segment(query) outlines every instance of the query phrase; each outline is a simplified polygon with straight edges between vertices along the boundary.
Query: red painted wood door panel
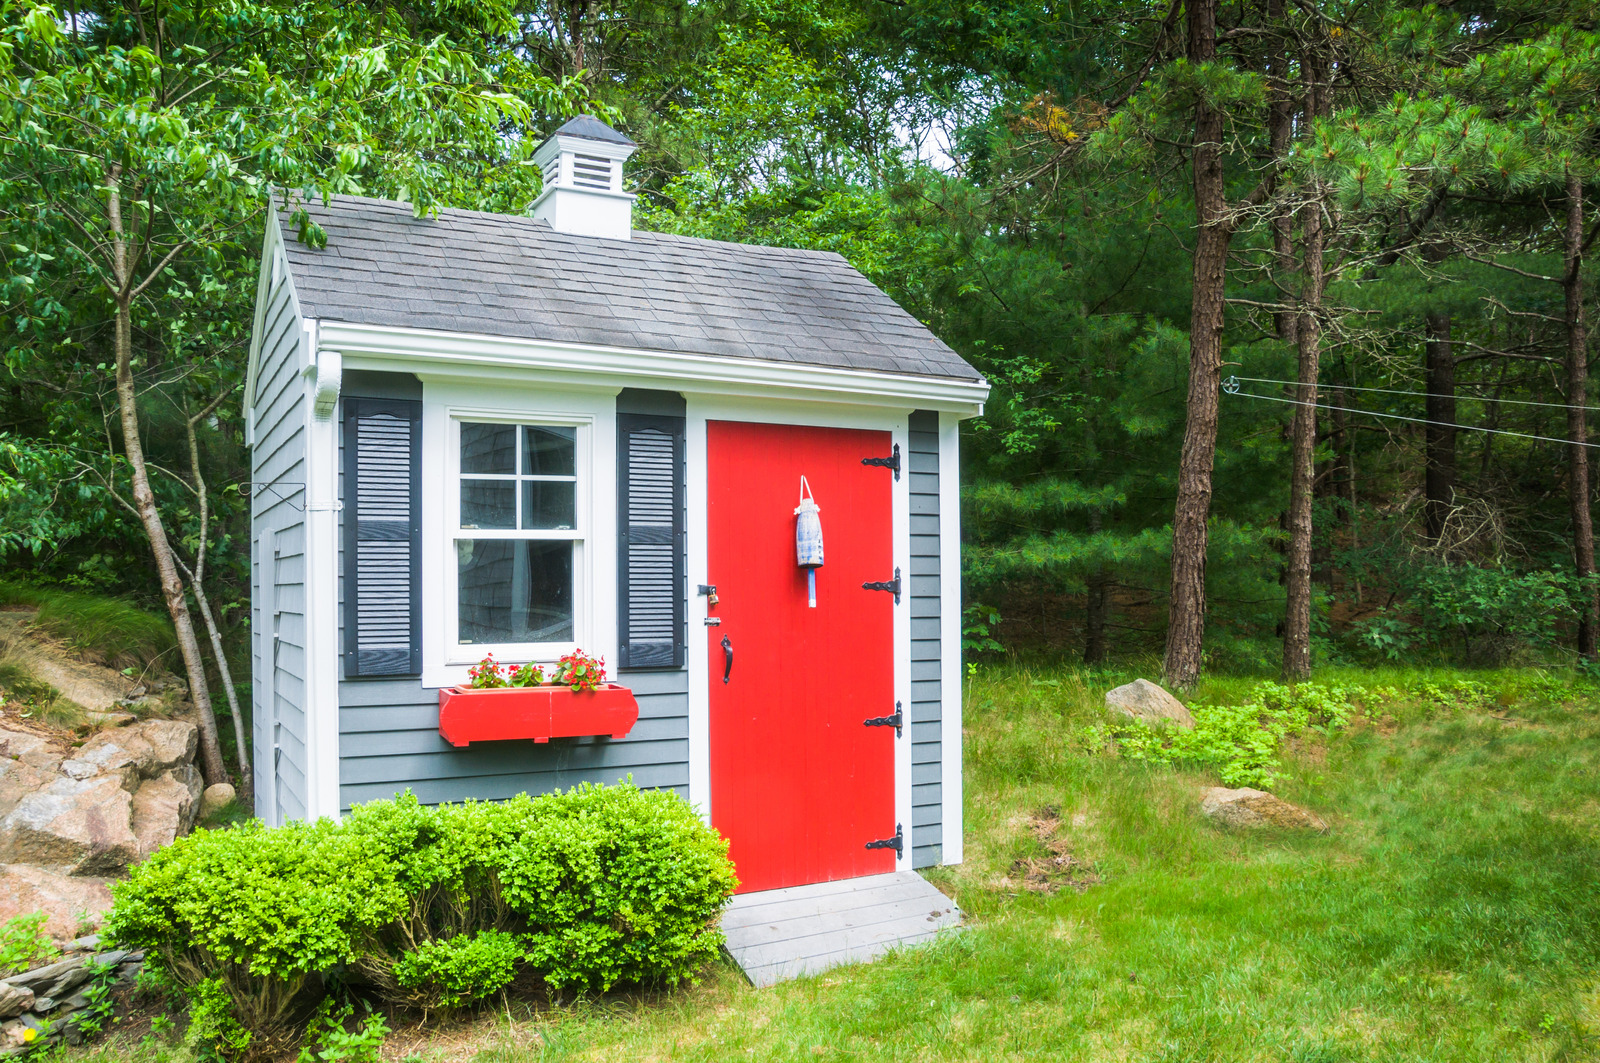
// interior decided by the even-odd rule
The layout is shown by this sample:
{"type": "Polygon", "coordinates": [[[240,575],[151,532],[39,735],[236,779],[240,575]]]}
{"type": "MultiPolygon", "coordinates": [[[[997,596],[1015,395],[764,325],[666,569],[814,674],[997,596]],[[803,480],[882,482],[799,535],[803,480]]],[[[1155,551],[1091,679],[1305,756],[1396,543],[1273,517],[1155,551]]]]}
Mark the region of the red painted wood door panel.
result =
{"type": "Polygon", "coordinates": [[[861,458],[888,455],[893,441],[887,432],[713,421],[708,423],[708,581],[716,586],[720,601],[709,610],[723,622],[705,629],[710,665],[711,812],[713,824],[728,838],[742,893],[892,871],[897,865],[893,849],[865,849],[866,842],[894,836],[894,728],[865,726],[862,721],[894,712],[893,595],[861,588],[862,582],[892,579],[892,472],[862,465],[861,458]],[[826,565],[817,571],[817,607],[809,609],[806,571],[796,565],[794,514],[803,473],[821,509],[826,565]],[[733,665],[726,684],[724,637],[732,647],[733,665]]]}

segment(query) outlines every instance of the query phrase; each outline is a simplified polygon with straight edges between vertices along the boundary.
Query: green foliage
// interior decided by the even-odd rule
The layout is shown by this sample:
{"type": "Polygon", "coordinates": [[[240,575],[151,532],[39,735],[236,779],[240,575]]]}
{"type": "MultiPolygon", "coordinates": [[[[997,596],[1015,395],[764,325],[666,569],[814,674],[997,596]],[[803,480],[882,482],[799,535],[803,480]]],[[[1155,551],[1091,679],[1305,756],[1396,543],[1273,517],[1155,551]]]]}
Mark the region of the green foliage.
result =
{"type": "Polygon", "coordinates": [[[52,940],[42,929],[46,919],[46,912],[35,912],[15,916],[0,926],[0,977],[25,971],[49,961],[59,953],[52,940]]]}
{"type": "Polygon", "coordinates": [[[356,1011],[351,1004],[336,1005],[331,995],[322,1001],[308,1031],[308,1041],[297,1058],[297,1063],[380,1063],[382,1042],[390,1031],[383,1016],[369,1011],[354,1031],[347,1028],[356,1011]]]}
{"type": "Polygon", "coordinates": [[[609,989],[619,984],[674,985],[692,978],[721,948],[720,913],[736,884],[724,841],[675,795],[622,785],[486,803],[424,807],[411,795],[356,807],[344,821],[267,828],[253,822],[218,831],[200,830],[159,851],[113,889],[116,902],[107,929],[120,941],[149,950],[149,964],[189,997],[194,1038],[228,1055],[262,1058],[289,1050],[324,998],[330,978],[341,972],[393,1003],[430,1009],[463,1008],[496,994],[524,971],[557,990],[609,989]]]}
{"type": "Polygon", "coordinates": [[[460,933],[453,937],[424,941],[413,950],[404,954],[394,967],[394,978],[399,987],[422,999],[435,1001],[438,1008],[448,1010],[463,1007],[487,998],[503,989],[513,981],[526,953],[517,935],[500,930],[482,930],[475,933],[460,933]]]}
{"type": "Polygon", "coordinates": [[[1240,704],[1191,704],[1189,708],[1195,720],[1194,729],[1153,728],[1138,722],[1119,722],[1091,732],[1097,742],[1109,736],[1120,755],[1132,760],[1164,765],[1181,764],[1216,771],[1226,786],[1271,787],[1280,777],[1279,753],[1285,741],[1312,728],[1325,733],[1341,730],[1348,725],[1353,708],[1350,689],[1305,683],[1289,686],[1266,681],[1256,686],[1240,704]]]}
{"type": "Polygon", "coordinates": [[[978,603],[971,603],[963,609],[961,649],[964,655],[973,654],[1000,653],[1005,647],[990,633],[1001,621],[1000,615],[994,608],[978,603]]]}

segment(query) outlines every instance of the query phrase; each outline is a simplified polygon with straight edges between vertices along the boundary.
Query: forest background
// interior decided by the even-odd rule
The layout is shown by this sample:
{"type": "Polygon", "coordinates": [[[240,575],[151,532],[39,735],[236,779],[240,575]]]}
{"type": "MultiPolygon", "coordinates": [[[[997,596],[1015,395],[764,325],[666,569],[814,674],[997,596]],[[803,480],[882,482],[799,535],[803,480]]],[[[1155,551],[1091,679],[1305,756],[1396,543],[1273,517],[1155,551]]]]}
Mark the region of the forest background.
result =
{"type": "MultiPolygon", "coordinates": [[[[599,114],[642,145],[628,168],[637,228],[839,252],[987,375],[995,388],[985,416],[963,427],[966,651],[1083,658],[1162,653],[1167,681],[1188,688],[1206,668],[1306,676],[1316,664],[1389,660],[1594,666],[1600,618],[1590,513],[1586,306],[1592,306],[1600,104],[1600,43],[1593,0],[1428,3],[1353,0],[502,0],[0,3],[0,580],[127,597],[173,618],[178,657],[207,722],[248,692],[249,471],[240,404],[262,236],[272,195],[292,204],[336,192],[408,199],[421,213],[446,206],[521,213],[539,191],[532,150],[567,115],[599,114]]],[[[248,731],[224,726],[204,765],[213,782],[248,731]]]]}

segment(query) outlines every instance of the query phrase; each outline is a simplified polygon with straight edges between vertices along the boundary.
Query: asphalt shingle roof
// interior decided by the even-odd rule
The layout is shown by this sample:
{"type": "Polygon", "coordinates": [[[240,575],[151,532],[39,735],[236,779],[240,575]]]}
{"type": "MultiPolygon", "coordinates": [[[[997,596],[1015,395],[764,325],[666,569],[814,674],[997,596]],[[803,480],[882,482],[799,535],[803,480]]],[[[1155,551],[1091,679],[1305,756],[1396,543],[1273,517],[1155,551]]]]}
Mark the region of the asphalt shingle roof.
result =
{"type": "Polygon", "coordinates": [[[441,330],[969,380],[980,380],[978,372],[836,253],[731,243],[636,231],[628,241],[557,233],[543,220],[462,210],[443,210],[437,218],[416,219],[409,204],[342,195],[308,210],[329,236],[325,249],[315,250],[298,241],[285,211],[279,215],[295,288],[306,316],[355,323],[441,330]]]}

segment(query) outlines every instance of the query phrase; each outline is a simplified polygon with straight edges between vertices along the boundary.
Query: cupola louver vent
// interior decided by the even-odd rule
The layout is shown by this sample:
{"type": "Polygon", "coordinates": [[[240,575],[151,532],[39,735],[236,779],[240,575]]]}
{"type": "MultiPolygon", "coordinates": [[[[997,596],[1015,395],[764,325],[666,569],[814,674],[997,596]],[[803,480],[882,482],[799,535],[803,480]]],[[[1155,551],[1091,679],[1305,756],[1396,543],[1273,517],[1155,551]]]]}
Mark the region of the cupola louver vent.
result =
{"type": "Polygon", "coordinates": [[[584,116],[567,122],[534,151],[534,161],[540,168],[545,187],[530,209],[534,218],[547,221],[557,231],[583,235],[629,239],[631,232],[631,209],[633,198],[622,187],[622,164],[636,149],[634,143],[593,117],[584,116]]]}

